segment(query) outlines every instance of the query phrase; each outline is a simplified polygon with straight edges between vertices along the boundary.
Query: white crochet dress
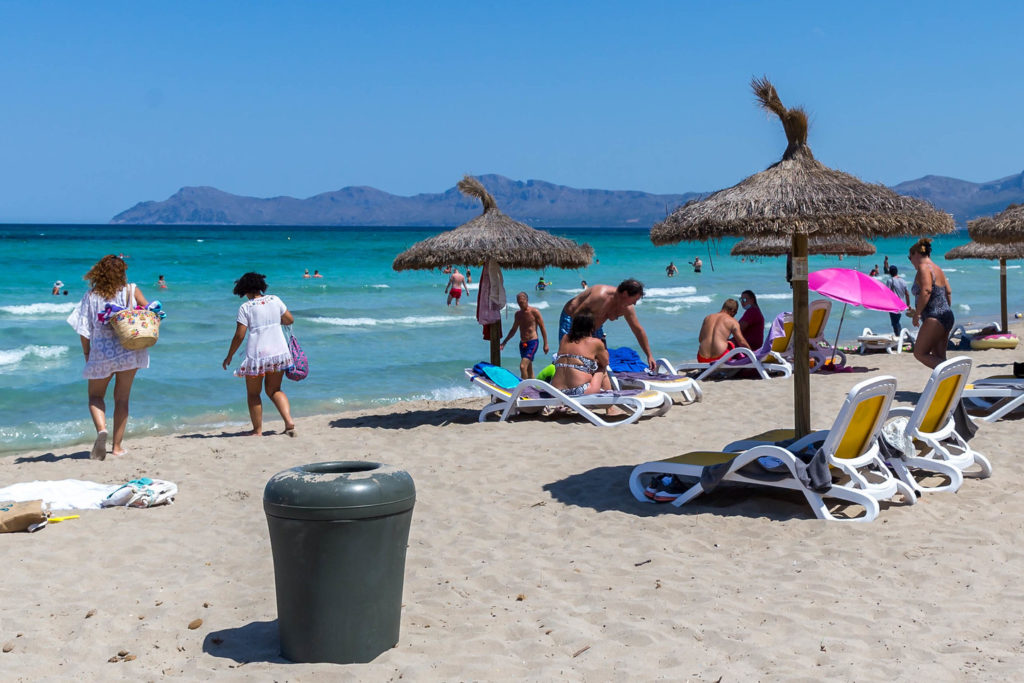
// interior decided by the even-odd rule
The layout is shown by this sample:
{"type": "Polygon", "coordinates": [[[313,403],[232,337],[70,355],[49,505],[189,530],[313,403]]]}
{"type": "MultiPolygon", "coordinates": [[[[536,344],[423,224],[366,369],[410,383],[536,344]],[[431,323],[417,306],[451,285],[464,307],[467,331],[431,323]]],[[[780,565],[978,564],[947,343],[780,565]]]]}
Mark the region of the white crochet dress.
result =
{"type": "Polygon", "coordinates": [[[86,293],[67,319],[68,324],[80,335],[90,339],[90,352],[83,373],[85,379],[104,379],[117,372],[149,367],[149,349],[131,350],[125,349],[120,343],[110,325],[99,322],[98,314],[103,311],[107,303],[115,304],[123,308],[133,308],[135,304],[134,298],[135,284],[129,284],[110,299],[105,299],[91,290],[86,293]]]}
{"type": "Polygon", "coordinates": [[[245,357],[234,374],[239,377],[252,376],[262,376],[269,372],[283,372],[293,365],[293,359],[281,327],[281,317],[287,310],[285,304],[275,295],[263,295],[247,301],[240,306],[236,320],[248,328],[245,357]]]}

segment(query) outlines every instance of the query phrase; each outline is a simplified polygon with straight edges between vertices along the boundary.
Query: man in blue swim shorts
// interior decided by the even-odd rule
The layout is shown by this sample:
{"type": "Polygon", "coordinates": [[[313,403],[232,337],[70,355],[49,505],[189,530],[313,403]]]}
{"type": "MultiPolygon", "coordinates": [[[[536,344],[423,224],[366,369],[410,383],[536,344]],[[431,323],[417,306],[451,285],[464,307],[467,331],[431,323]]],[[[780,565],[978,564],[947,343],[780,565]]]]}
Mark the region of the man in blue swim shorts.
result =
{"type": "Polygon", "coordinates": [[[537,331],[539,327],[543,340],[543,349],[545,354],[549,353],[548,339],[542,316],[537,308],[529,306],[529,300],[526,292],[519,292],[516,298],[520,310],[515,313],[513,326],[501,344],[501,350],[519,329],[520,333],[520,341],[519,348],[521,357],[520,368],[522,379],[530,379],[534,378],[533,361],[539,345],[537,331]]]}
{"type": "Polygon", "coordinates": [[[656,361],[650,348],[646,332],[639,322],[634,305],[642,298],[644,291],[642,283],[634,279],[626,279],[617,287],[606,285],[592,285],[564,305],[559,320],[559,341],[569,332],[572,322],[572,317],[579,312],[589,312],[594,318],[595,330],[593,336],[604,340],[603,323],[623,317],[634,334],[642,352],[646,355],[650,369],[656,369],[656,361]]]}

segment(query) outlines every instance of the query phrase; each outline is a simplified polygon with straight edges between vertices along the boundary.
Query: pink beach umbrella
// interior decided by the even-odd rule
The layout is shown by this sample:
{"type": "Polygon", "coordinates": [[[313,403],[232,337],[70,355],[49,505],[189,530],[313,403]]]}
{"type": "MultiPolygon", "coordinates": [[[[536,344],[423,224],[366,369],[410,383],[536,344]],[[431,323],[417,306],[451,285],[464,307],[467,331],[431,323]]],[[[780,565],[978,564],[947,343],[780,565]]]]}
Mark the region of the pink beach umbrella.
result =
{"type": "Polygon", "coordinates": [[[808,273],[808,288],[830,298],[844,303],[884,312],[903,312],[906,308],[906,302],[901,299],[884,283],[857,270],[838,268],[831,268],[808,273]]]}
{"type": "Polygon", "coordinates": [[[873,310],[895,313],[902,312],[907,308],[906,303],[882,282],[856,270],[840,268],[831,268],[808,273],[808,289],[833,299],[844,303],[833,349],[837,344],[847,304],[864,307],[873,310]]]}

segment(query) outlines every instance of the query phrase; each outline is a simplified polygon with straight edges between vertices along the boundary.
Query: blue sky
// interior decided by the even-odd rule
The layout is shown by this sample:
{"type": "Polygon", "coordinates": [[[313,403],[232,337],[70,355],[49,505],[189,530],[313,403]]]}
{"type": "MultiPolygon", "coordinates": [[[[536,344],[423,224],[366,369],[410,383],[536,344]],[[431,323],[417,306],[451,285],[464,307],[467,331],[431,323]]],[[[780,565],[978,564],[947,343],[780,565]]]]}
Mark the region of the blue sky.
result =
{"type": "Polygon", "coordinates": [[[577,187],[673,192],[717,190],[777,161],[786,145],[780,124],[755,108],[748,84],[753,75],[769,75],[787,106],[804,105],[811,115],[810,145],[820,161],[870,181],[890,184],[932,173],[982,182],[1024,171],[1024,90],[1019,86],[1024,57],[1019,34],[1024,8],[1021,3],[885,2],[832,3],[536,2],[0,2],[0,222],[102,222],[139,201],[164,199],[185,185],[211,185],[240,195],[305,197],[349,185],[369,185],[398,194],[443,191],[466,172],[541,179],[577,187]]]}

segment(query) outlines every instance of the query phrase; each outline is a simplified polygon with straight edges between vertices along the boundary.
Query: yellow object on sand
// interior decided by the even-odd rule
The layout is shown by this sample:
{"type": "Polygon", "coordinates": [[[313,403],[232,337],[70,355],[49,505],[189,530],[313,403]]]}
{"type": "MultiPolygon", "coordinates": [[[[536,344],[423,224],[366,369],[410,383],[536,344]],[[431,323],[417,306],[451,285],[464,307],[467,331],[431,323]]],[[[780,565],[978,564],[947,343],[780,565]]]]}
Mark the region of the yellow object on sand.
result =
{"type": "Polygon", "coordinates": [[[55,517],[50,517],[48,521],[50,523],[58,523],[66,520],[70,520],[80,518],[80,515],[69,515],[71,516],[55,517]]]}

